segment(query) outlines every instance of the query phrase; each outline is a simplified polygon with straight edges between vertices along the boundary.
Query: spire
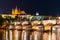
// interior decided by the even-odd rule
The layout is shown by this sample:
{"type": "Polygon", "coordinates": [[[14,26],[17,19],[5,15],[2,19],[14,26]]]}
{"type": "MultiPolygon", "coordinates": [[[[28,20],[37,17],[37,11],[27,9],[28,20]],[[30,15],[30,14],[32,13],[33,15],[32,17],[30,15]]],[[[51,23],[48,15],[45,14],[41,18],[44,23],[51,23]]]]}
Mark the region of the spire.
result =
{"type": "Polygon", "coordinates": [[[15,9],[16,10],[18,10],[17,5],[15,9]]]}
{"type": "Polygon", "coordinates": [[[20,8],[18,9],[17,5],[15,9],[12,9],[12,14],[16,14],[14,15],[19,14],[26,14],[25,11],[20,11],[20,8]]]}
{"type": "Polygon", "coordinates": [[[16,9],[19,9],[17,7],[16,5],[16,9]]]}
{"type": "Polygon", "coordinates": [[[18,14],[19,10],[18,11],[17,5],[15,9],[15,14],[18,14]]]}
{"type": "Polygon", "coordinates": [[[15,12],[13,8],[12,10],[12,14],[16,13],[15,12]]]}

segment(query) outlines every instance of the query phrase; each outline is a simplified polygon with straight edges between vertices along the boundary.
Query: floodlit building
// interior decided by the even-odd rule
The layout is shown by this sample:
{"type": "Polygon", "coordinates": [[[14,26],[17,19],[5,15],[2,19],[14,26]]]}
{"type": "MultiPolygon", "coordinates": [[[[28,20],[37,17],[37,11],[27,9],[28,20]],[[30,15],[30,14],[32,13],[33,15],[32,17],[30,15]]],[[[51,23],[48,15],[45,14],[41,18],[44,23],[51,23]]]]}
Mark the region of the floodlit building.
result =
{"type": "MultiPolygon", "coordinates": [[[[0,16],[1,14],[3,18],[6,18],[6,16],[12,16],[10,17],[15,18],[16,15],[26,15],[28,14],[24,11],[21,11],[21,10],[17,8],[17,5],[16,8],[12,8],[12,9],[11,13],[6,13],[0,14],[0,16]]],[[[29,13],[28,15],[30,15],[29,13]]]]}
{"type": "Polygon", "coordinates": [[[17,5],[15,9],[12,9],[12,15],[21,14],[26,14],[26,12],[25,11],[21,11],[21,10],[17,8],[17,5]]]}

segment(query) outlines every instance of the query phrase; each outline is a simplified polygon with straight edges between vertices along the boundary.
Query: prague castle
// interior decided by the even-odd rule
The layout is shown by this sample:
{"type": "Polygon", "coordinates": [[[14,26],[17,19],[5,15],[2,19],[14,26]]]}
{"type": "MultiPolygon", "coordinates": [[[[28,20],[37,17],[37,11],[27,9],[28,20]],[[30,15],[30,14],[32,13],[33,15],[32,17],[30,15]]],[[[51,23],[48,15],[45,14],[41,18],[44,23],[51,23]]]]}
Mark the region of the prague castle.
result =
{"type": "Polygon", "coordinates": [[[14,7],[11,12],[11,14],[1,14],[3,18],[6,18],[6,16],[16,17],[14,16],[19,15],[23,14],[23,15],[27,13],[25,11],[21,11],[21,10],[17,8],[17,5],[15,9],[14,7]]]}
{"type": "Polygon", "coordinates": [[[17,5],[15,9],[12,9],[12,15],[15,15],[20,14],[18,15],[22,14],[26,14],[25,11],[21,11],[21,10],[17,8],[17,5]]]}

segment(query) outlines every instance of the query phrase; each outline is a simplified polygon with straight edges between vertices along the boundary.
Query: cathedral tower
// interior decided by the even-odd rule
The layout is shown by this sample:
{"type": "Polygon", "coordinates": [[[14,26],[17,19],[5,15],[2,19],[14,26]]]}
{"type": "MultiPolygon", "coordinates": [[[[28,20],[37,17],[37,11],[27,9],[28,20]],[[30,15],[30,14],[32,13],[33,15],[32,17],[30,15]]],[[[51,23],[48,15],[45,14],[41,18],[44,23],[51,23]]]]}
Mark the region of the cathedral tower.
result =
{"type": "Polygon", "coordinates": [[[21,11],[21,10],[17,8],[17,5],[15,9],[12,9],[12,15],[22,14],[26,14],[25,11],[21,11]]]}

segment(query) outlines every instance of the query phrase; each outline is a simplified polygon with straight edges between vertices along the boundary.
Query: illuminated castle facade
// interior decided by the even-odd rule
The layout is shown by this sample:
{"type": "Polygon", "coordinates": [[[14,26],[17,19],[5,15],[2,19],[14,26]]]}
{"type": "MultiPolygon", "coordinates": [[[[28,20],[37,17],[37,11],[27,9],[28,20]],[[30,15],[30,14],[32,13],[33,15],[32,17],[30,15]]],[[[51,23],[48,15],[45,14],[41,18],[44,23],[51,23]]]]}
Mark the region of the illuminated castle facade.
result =
{"type": "Polygon", "coordinates": [[[17,8],[17,5],[15,9],[12,9],[12,15],[15,15],[20,14],[18,15],[22,14],[26,14],[25,11],[21,11],[21,10],[17,8]]]}

